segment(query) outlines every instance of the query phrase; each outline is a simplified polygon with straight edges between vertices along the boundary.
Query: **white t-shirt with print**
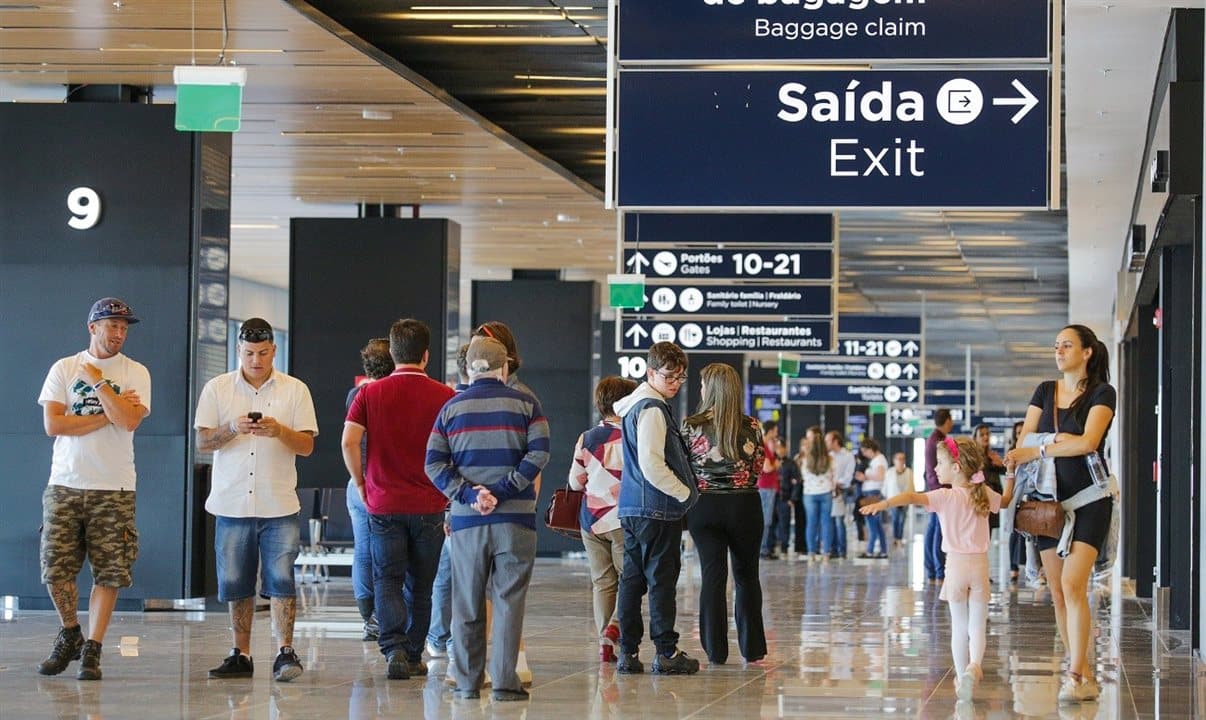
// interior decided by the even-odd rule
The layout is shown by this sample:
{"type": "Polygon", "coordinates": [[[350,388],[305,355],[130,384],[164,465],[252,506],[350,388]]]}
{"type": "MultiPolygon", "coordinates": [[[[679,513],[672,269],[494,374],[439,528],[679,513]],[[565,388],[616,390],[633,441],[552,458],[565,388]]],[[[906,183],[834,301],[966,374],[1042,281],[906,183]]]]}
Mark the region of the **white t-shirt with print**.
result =
{"type": "MultiPolygon", "coordinates": [[[[136,482],[132,433],[111,423],[99,429],[82,436],[60,436],[55,438],[49,484],[87,490],[134,490],[136,482]]],[[[103,377],[111,381],[115,392],[134,390],[139,394],[141,404],[149,410],[151,406],[151,379],[146,367],[120,353],[104,360],[95,358],[87,350],[59,360],[49,370],[38,399],[40,406],[54,401],[63,404],[68,415],[86,416],[104,413],[96,392],[79,371],[82,364],[91,363],[101,371],[103,377]]]]}

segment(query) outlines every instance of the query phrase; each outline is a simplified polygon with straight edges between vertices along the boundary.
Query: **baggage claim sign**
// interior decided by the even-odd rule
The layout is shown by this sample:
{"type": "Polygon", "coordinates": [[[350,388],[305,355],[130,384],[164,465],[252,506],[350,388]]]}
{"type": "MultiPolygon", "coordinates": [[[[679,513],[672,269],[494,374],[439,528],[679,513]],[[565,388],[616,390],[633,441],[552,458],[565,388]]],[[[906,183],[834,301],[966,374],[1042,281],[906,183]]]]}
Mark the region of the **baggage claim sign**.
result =
{"type": "Polygon", "coordinates": [[[1045,0],[713,0],[627,0],[620,5],[617,38],[619,72],[613,80],[616,153],[610,153],[613,204],[624,209],[879,208],[1046,208],[1052,191],[1049,171],[1050,139],[1049,6],[1045,0]],[[818,63],[874,62],[877,69],[816,69],[818,63]],[[774,70],[749,69],[736,63],[773,63],[774,70]],[[811,67],[797,71],[782,68],[806,61],[811,67]]]}

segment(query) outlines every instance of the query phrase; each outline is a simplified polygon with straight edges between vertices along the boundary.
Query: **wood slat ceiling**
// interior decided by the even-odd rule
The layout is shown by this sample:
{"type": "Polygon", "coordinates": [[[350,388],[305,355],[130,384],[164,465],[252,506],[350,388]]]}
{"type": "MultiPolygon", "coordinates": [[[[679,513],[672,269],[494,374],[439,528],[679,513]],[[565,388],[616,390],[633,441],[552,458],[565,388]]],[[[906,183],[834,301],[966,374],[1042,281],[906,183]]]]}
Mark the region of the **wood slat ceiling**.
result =
{"type": "MultiPolygon", "coordinates": [[[[460,28],[490,34],[559,37],[575,32],[589,41],[484,47],[458,42],[417,41],[414,36],[448,35],[452,28],[398,32],[400,20],[379,13],[407,11],[410,2],[344,2],[348,23],[395,44],[374,47],[336,21],[276,0],[228,0],[226,61],[248,68],[242,130],[234,138],[232,264],[236,275],[277,286],[286,286],[288,218],[302,216],[354,216],[356,203],[418,204],[424,217],[448,217],[463,225],[462,279],[509,277],[511,268],[559,268],[570,277],[601,279],[615,268],[615,218],[601,203],[603,99],[600,95],[527,94],[513,91],[600,87],[600,83],[519,79],[514,76],[601,77],[605,24],[586,16],[605,14],[602,2],[510,1],[503,5],[564,7],[569,16],[540,22],[541,28],[460,28]],[[388,53],[407,47],[406,61],[443,67],[448,88],[388,53]],[[389,115],[386,120],[365,120],[365,110],[389,115]],[[455,100],[453,86],[470,88],[455,100]]],[[[984,405],[996,409],[1023,407],[1035,382],[1053,373],[1049,345],[1067,314],[1067,221],[1062,213],[951,213],[947,212],[846,213],[841,218],[840,306],[843,312],[920,313],[924,296],[930,377],[962,377],[964,345],[971,345],[985,381],[984,405]]],[[[173,100],[172,66],[190,63],[195,36],[198,64],[218,62],[223,39],[222,2],[182,0],[61,1],[0,4],[0,100],[61,102],[67,83],[155,85],[157,102],[173,100]]],[[[441,0],[441,5],[481,5],[480,1],[441,0]]]]}

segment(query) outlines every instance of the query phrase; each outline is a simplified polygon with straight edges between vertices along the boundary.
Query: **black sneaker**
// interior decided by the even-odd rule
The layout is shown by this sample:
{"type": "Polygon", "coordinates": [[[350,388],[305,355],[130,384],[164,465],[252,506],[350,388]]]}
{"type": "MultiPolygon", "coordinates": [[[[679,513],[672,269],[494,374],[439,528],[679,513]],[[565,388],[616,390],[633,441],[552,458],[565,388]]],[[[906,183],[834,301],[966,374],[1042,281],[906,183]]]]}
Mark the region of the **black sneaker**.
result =
{"type": "Polygon", "coordinates": [[[644,672],[644,664],[640,661],[637,653],[627,653],[621,652],[618,661],[616,671],[622,674],[639,674],[644,672]]]}
{"type": "Polygon", "coordinates": [[[101,643],[90,639],[85,641],[81,654],[80,668],[77,673],[77,680],[88,681],[96,681],[102,679],[102,673],[100,667],[101,643]]]}
{"type": "Polygon", "coordinates": [[[280,682],[288,682],[293,680],[300,676],[303,672],[303,667],[294,650],[291,646],[285,646],[280,648],[273,664],[273,673],[274,679],[280,682]]]}
{"type": "Polygon", "coordinates": [[[676,650],[673,654],[669,656],[658,654],[653,661],[652,670],[653,674],[693,674],[698,672],[700,667],[698,660],[691,658],[680,650],[676,650]]]}
{"type": "Polygon", "coordinates": [[[56,638],[52,650],[48,656],[38,667],[38,672],[43,675],[57,675],[64,671],[71,661],[81,658],[81,651],[85,641],[80,626],[76,625],[72,628],[62,628],[56,638]]]}
{"type": "Polygon", "coordinates": [[[492,694],[493,700],[501,702],[518,701],[524,701],[530,698],[529,692],[522,688],[517,689],[493,689],[492,694]]]}
{"type": "Polygon", "coordinates": [[[208,677],[212,679],[249,678],[253,676],[253,662],[251,657],[243,654],[238,648],[232,648],[229,654],[218,667],[209,670],[208,677]]]}
{"type": "Polygon", "coordinates": [[[391,654],[387,658],[387,676],[389,679],[402,680],[410,679],[409,664],[403,652],[399,651],[391,654]]]}

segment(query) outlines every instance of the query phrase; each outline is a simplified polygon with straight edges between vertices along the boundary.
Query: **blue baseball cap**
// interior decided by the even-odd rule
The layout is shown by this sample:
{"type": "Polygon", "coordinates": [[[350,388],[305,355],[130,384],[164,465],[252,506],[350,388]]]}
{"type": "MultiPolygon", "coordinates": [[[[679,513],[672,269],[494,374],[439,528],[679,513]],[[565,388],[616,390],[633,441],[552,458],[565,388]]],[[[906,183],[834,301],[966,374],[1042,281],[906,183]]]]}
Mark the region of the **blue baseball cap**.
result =
{"type": "Polygon", "coordinates": [[[97,300],[92,306],[88,318],[88,324],[101,320],[113,318],[124,319],[130,324],[138,323],[139,319],[134,314],[131,308],[122,300],[112,297],[108,297],[97,300]]]}

